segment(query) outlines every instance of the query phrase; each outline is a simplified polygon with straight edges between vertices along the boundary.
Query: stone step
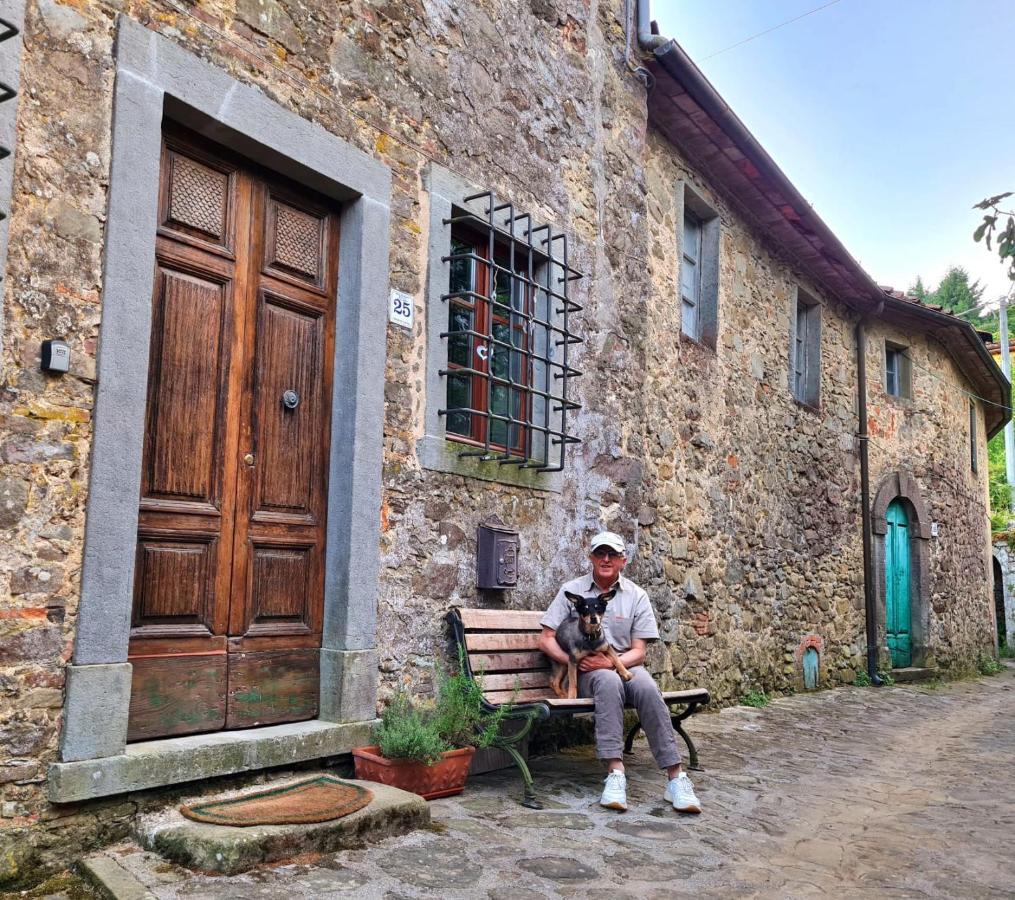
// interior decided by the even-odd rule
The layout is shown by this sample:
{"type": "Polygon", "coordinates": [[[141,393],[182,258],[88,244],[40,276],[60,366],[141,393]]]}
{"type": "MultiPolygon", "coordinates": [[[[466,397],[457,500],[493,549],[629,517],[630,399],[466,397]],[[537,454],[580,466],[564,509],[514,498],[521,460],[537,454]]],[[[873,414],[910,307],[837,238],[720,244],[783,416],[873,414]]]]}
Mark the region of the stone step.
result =
{"type": "MultiPolygon", "coordinates": [[[[261,863],[273,862],[306,852],[331,852],[424,827],[430,823],[429,805],[418,795],[385,785],[349,779],[351,783],[369,788],[375,797],[366,807],[344,817],[316,824],[233,827],[196,822],[184,817],[176,806],[138,819],[136,835],[140,844],[172,861],[194,869],[231,875],[245,871],[261,863]]],[[[221,798],[202,796],[198,799],[203,803],[238,795],[243,792],[234,792],[221,798]]],[[[279,786],[297,779],[289,779],[257,788],[279,786]]]]}
{"type": "Polygon", "coordinates": [[[925,668],[921,667],[903,667],[905,668],[892,669],[890,674],[897,683],[912,683],[929,681],[934,679],[938,674],[938,669],[934,667],[925,668]]]}

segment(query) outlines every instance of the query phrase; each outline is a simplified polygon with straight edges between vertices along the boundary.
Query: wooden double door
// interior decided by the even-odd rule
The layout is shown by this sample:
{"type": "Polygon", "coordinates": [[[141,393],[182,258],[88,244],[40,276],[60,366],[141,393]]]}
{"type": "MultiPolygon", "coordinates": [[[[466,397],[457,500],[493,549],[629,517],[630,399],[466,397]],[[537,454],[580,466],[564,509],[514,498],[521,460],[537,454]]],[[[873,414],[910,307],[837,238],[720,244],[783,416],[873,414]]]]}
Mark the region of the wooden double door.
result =
{"type": "Polygon", "coordinates": [[[134,665],[128,740],[302,720],[317,715],[337,271],[338,217],[330,203],[189,134],[167,128],[163,142],[145,433],[129,661],[134,665]]]}

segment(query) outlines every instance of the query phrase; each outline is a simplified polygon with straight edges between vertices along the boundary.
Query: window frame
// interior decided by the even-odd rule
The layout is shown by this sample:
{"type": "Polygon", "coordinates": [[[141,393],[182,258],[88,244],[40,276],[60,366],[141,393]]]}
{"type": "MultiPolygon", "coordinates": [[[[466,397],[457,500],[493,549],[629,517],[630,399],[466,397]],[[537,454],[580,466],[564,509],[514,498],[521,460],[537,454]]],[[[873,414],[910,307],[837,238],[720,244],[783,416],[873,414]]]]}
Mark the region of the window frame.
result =
{"type": "Polygon", "coordinates": [[[676,199],[678,228],[676,238],[678,267],[675,293],[679,299],[681,337],[715,351],[718,344],[719,288],[719,263],[721,248],[721,223],[718,211],[704,198],[703,193],[686,181],[680,181],[677,186],[676,199]],[[693,305],[697,314],[693,325],[688,325],[685,318],[684,282],[685,262],[686,222],[688,218],[699,225],[699,249],[695,282],[698,295],[693,305]]]}
{"type": "Polygon", "coordinates": [[[883,361],[884,378],[882,383],[886,395],[901,400],[908,400],[912,398],[912,365],[907,346],[886,339],[884,348],[883,361]],[[897,360],[897,365],[893,371],[889,364],[890,358],[897,360]],[[890,380],[894,377],[896,390],[892,392],[890,380]]]}
{"type": "MultiPolygon", "coordinates": [[[[572,237],[536,222],[532,242],[540,267],[544,258],[542,241],[553,235],[554,268],[540,268],[535,282],[554,286],[550,300],[538,289],[534,308],[548,317],[530,338],[530,358],[540,363],[549,355],[551,359],[533,375],[538,391],[533,393],[532,419],[540,428],[532,428],[532,434],[547,434],[551,442],[547,450],[550,467],[541,469],[505,460],[496,452],[484,454],[482,446],[473,448],[446,431],[447,396],[445,374],[448,370],[448,293],[450,273],[451,223],[468,208],[477,214],[486,200],[465,201],[484,194],[487,190],[433,161],[424,170],[423,181],[430,212],[426,218],[428,263],[423,304],[424,363],[423,434],[415,440],[416,455],[421,468],[504,484],[562,493],[564,488],[563,467],[567,463],[566,445],[579,442],[572,432],[575,411],[582,407],[574,399],[573,379],[582,374],[574,367],[578,357],[576,346],[583,341],[579,330],[585,281],[569,262],[570,278],[565,286],[560,258],[586,258],[581,244],[576,254],[572,237]],[[563,294],[569,299],[566,304],[557,299],[563,294]],[[539,403],[539,396],[551,398],[539,403]]],[[[513,215],[512,237],[520,243],[527,241],[528,223],[515,209],[503,209],[499,216],[513,215]]]]}
{"type": "Polygon", "coordinates": [[[790,321],[789,365],[789,390],[795,401],[809,408],[816,409],[820,408],[822,305],[816,297],[797,285],[795,292],[790,321]]]}
{"type": "Polygon", "coordinates": [[[974,474],[978,473],[977,432],[977,407],[975,399],[969,398],[969,436],[970,458],[970,466],[971,470],[974,474]]]}

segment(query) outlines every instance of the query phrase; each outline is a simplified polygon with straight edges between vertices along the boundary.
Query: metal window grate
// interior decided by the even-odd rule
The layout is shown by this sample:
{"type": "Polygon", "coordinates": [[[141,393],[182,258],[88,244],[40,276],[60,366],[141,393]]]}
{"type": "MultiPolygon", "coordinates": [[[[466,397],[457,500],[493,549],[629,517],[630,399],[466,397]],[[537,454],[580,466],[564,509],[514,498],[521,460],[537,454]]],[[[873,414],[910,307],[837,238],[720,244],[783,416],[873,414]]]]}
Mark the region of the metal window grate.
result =
{"type": "Polygon", "coordinates": [[[466,340],[469,352],[466,364],[439,370],[446,386],[450,379],[468,379],[471,386],[468,405],[446,403],[438,415],[458,421],[467,416],[471,435],[481,434],[481,440],[467,440],[458,456],[543,472],[562,471],[567,446],[581,441],[567,431],[568,414],[582,407],[569,396],[569,382],[583,374],[570,364],[570,347],[583,341],[570,331],[571,316],[583,309],[570,296],[570,285],[584,276],[569,264],[567,234],[555,233],[551,225],[535,225],[530,214],[517,212],[512,202],[498,202],[492,190],[466,197],[443,222],[446,227],[464,229],[478,236],[478,242],[441,258],[452,269],[457,261],[468,261],[473,272],[483,266],[488,276],[456,288],[451,278],[442,300],[449,309],[456,299],[482,309],[484,328],[476,331],[474,320],[468,328],[448,329],[440,334],[444,342],[466,340]],[[495,319],[507,322],[507,341],[496,333],[495,319]],[[499,300],[499,289],[507,285],[507,304],[499,300]],[[507,367],[494,365],[499,353],[507,367]]]}

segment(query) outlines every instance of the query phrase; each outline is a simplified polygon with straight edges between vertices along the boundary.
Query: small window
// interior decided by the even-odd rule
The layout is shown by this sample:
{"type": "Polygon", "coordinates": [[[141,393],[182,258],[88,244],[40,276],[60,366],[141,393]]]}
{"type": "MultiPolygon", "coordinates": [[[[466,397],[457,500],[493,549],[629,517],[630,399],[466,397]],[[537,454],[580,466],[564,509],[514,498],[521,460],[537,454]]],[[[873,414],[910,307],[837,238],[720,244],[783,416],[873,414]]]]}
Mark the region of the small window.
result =
{"type": "Polygon", "coordinates": [[[971,469],[975,474],[978,470],[977,457],[977,433],[976,426],[977,410],[975,402],[972,398],[969,402],[969,425],[970,447],[970,461],[971,469]]]}
{"type": "Polygon", "coordinates": [[[885,353],[885,390],[888,395],[903,398],[911,398],[911,363],[906,348],[886,342],[885,353]]]}
{"type": "Polygon", "coordinates": [[[820,392],[820,371],[821,345],[820,341],[821,307],[814,299],[798,289],[797,294],[790,351],[791,369],[791,390],[795,398],[801,403],[814,407],[819,406],[820,392]]]}
{"type": "Polygon", "coordinates": [[[685,211],[681,273],[681,289],[682,311],[681,326],[683,333],[695,340],[700,340],[700,321],[698,315],[701,291],[701,239],[702,231],[701,224],[693,214],[685,211]]]}
{"type": "Polygon", "coordinates": [[[681,308],[681,332],[689,338],[715,349],[717,344],[718,306],[718,279],[720,236],[720,221],[715,211],[689,186],[684,184],[680,195],[682,228],[679,237],[679,289],[681,308]]]}

